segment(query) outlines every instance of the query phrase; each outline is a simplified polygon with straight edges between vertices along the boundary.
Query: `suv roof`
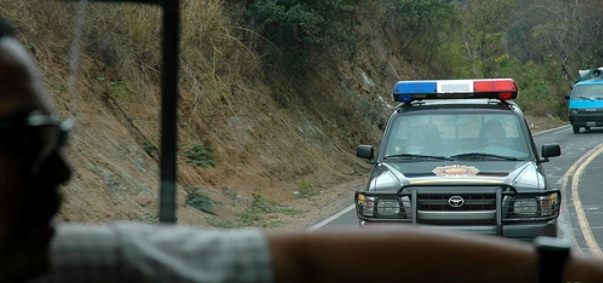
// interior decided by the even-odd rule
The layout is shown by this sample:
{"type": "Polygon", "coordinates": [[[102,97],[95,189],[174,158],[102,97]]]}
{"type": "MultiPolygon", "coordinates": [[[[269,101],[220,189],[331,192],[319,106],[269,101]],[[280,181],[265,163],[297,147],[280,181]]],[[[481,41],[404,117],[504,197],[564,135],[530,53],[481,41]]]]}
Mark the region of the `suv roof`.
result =
{"type": "Polygon", "coordinates": [[[523,115],[523,112],[515,102],[511,101],[495,99],[434,99],[432,100],[414,100],[409,103],[400,103],[394,110],[398,112],[402,112],[420,108],[421,109],[450,109],[461,108],[465,109],[469,108],[482,109],[488,109],[509,110],[523,115]]]}

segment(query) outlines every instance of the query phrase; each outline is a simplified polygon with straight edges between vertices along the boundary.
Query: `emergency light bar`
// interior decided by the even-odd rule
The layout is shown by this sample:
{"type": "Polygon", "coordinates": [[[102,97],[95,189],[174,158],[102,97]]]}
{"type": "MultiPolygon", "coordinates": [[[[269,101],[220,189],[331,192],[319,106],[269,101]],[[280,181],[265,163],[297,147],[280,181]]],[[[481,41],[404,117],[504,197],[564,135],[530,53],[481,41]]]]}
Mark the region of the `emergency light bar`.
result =
{"type": "Polygon", "coordinates": [[[392,94],[394,101],[403,102],[410,102],[414,100],[435,99],[454,99],[477,98],[486,98],[504,100],[516,99],[518,95],[518,88],[515,82],[511,79],[477,79],[473,80],[445,80],[423,81],[398,81],[394,87],[392,94]]]}

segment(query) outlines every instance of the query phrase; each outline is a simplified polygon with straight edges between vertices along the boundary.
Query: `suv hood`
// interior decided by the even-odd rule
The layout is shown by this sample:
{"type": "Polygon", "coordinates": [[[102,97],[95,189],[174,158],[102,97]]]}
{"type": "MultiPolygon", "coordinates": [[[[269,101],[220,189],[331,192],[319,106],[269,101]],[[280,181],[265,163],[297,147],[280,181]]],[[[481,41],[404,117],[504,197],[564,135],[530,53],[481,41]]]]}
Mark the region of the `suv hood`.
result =
{"type": "Polygon", "coordinates": [[[511,185],[519,191],[534,190],[541,190],[546,188],[544,173],[542,167],[534,161],[499,161],[477,162],[463,162],[455,161],[445,162],[440,161],[436,162],[378,162],[371,172],[367,190],[372,191],[398,191],[401,187],[411,184],[436,184],[440,185],[466,183],[476,184],[481,183],[492,185],[498,183],[511,185]]]}

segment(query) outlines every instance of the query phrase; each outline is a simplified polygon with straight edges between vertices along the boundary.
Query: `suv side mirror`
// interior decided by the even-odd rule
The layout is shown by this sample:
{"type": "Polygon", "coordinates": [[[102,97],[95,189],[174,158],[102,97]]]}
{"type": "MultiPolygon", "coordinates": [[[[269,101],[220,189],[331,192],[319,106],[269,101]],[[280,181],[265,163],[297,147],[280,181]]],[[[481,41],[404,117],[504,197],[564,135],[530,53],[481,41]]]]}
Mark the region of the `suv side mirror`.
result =
{"type": "Polygon", "coordinates": [[[570,95],[565,95],[565,99],[568,100],[570,99],[570,95]]]}
{"type": "Polygon", "coordinates": [[[551,157],[560,156],[561,154],[561,150],[559,145],[557,144],[544,144],[546,145],[542,145],[542,150],[541,148],[542,156],[545,159],[541,161],[543,162],[547,162],[549,161],[548,158],[551,157]]]}
{"type": "Polygon", "coordinates": [[[371,160],[374,158],[374,149],[372,145],[359,145],[357,148],[357,150],[356,155],[359,157],[371,160]]]}

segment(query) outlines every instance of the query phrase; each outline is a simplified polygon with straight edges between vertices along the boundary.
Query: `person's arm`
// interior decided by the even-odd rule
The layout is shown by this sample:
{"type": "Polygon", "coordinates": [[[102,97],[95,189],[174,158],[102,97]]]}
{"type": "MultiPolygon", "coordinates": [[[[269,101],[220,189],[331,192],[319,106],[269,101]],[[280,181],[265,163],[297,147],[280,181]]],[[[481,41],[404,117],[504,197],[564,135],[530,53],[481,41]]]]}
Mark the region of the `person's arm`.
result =
{"type": "MultiPolygon", "coordinates": [[[[268,234],[275,267],[276,282],[408,282],[475,282],[494,283],[499,282],[528,283],[537,283],[538,257],[533,245],[509,239],[429,231],[420,229],[404,227],[399,229],[395,228],[387,228],[347,231],[335,231],[277,234],[268,234]]],[[[573,253],[566,263],[562,282],[598,283],[603,282],[603,261],[573,253]]]]}
{"type": "Polygon", "coordinates": [[[127,222],[118,222],[113,224],[97,225],[68,223],[57,226],[57,232],[53,240],[51,251],[51,263],[46,273],[30,282],[41,283],[59,282],[64,283],[125,282],[129,283],[146,282],[210,282],[214,283],[225,282],[273,282],[273,270],[267,240],[260,230],[221,230],[182,225],[160,224],[147,224],[127,222]]]}

